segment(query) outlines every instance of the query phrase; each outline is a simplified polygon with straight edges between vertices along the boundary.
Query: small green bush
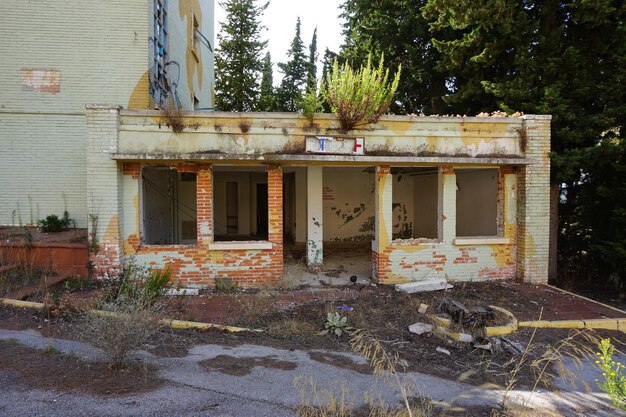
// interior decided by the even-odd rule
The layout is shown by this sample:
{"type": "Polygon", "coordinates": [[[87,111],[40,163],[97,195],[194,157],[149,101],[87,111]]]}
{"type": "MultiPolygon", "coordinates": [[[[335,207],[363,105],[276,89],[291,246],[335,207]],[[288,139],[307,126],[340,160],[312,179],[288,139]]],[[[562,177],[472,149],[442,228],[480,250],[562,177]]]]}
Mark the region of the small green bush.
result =
{"type": "Polygon", "coordinates": [[[300,107],[304,116],[312,123],[314,114],[323,111],[323,102],[317,92],[313,89],[308,92],[304,95],[300,101],[300,107]]]}
{"type": "Polygon", "coordinates": [[[108,282],[102,300],[103,303],[110,303],[122,298],[141,301],[149,304],[153,303],[164,294],[171,285],[169,281],[171,274],[169,267],[164,270],[150,269],[136,265],[134,258],[130,257],[120,274],[108,282]]]}
{"type": "Polygon", "coordinates": [[[625,366],[618,362],[613,361],[612,357],[614,353],[614,348],[609,339],[602,339],[599,345],[600,352],[597,353],[598,359],[596,363],[599,367],[602,373],[604,380],[601,382],[596,380],[598,387],[607,394],[615,406],[622,411],[626,411],[626,377],[623,373],[625,366]]]}
{"type": "Polygon", "coordinates": [[[371,66],[371,57],[368,57],[366,65],[355,72],[347,62],[340,68],[337,60],[334,61],[332,71],[327,78],[323,94],[331,109],[338,116],[342,130],[348,131],[362,124],[376,123],[384,113],[388,110],[398,86],[401,70],[399,65],[391,84],[388,79],[390,70],[383,68],[384,57],[381,57],[377,69],[371,66]]]}
{"type": "Polygon", "coordinates": [[[321,335],[325,335],[332,334],[339,338],[345,333],[349,332],[354,329],[348,325],[348,316],[343,316],[337,312],[328,312],[324,325],[325,329],[320,332],[321,335]]]}
{"type": "Polygon", "coordinates": [[[236,282],[232,280],[232,278],[225,277],[223,278],[216,278],[215,281],[215,288],[214,288],[216,292],[227,293],[233,293],[237,288],[237,284],[236,282]]]}
{"type": "Polygon", "coordinates": [[[69,213],[65,210],[61,218],[54,214],[49,215],[44,219],[38,220],[38,226],[42,232],[47,233],[51,233],[58,232],[69,227],[73,220],[69,217],[69,213]]]}

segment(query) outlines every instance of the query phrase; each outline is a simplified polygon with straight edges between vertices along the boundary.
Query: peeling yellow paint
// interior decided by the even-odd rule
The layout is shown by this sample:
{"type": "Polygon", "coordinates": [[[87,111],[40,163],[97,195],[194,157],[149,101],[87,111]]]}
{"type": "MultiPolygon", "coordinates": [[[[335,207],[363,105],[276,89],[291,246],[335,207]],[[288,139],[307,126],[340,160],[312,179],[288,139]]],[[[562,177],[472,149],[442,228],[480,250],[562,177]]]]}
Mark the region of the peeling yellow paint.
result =
{"type": "Polygon", "coordinates": [[[129,241],[129,240],[137,235],[133,234],[132,234],[123,242],[124,246],[123,251],[124,249],[124,255],[135,255],[137,252],[134,247],[129,241]]]}
{"type": "Polygon", "coordinates": [[[103,236],[102,243],[118,243],[116,242],[119,238],[119,219],[118,215],[113,215],[110,220],[103,236]]]}
{"type": "Polygon", "coordinates": [[[140,78],[134,88],[129,98],[128,105],[127,107],[130,109],[147,109],[150,107],[149,92],[149,75],[147,69],[140,78]]]}
{"type": "Polygon", "coordinates": [[[179,0],[179,12],[181,23],[186,17],[187,38],[188,42],[186,50],[186,62],[188,90],[190,93],[194,91],[194,77],[197,80],[198,90],[201,90],[203,86],[203,63],[201,57],[201,51],[194,52],[193,49],[195,35],[193,32],[193,18],[195,17],[200,28],[202,27],[202,9],[199,0],[179,0]]]}

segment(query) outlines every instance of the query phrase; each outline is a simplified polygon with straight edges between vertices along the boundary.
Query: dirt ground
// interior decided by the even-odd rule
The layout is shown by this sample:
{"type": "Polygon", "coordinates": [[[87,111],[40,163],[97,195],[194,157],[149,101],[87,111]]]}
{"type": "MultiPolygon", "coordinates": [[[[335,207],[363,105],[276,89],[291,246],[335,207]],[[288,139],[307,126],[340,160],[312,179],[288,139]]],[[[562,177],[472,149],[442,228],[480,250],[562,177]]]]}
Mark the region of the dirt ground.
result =
{"type": "MultiPolygon", "coordinates": [[[[184,357],[192,347],[203,344],[238,345],[253,344],[285,349],[307,350],[312,360],[365,374],[373,372],[370,367],[337,353],[352,351],[349,333],[359,328],[406,364],[400,371],[414,371],[477,385],[488,383],[505,386],[517,370],[517,387],[533,387],[545,354],[560,349],[565,356],[592,353],[599,338],[610,337],[618,350],[626,351],[626,334],[619,332],[581,332],[564,329],[525,329],[504,337],[479,339],[482,345],[492,344],[493,350],[488,350],[469,344],[454,342],[442,335],[431,333],[416,335],[407,331],[410,324],[430,321],[429,317],[417,311],[421,304],[429,304],[427,313],[431,314],[443,299],[454,299],[469,308],[496,305],[511,311],[518,320],[552,320],[610,318],[626,317],[624,313],[562,292],[555,288],[506,281],[454,283],[454,289],[427,293],[406,294],[395,291],[392,287],[371,285],[369,281],[369,248],[365,247],[346,255],[340,246],[325,251],[325,267],[319,270],[305,268],[302,250],[294,248],[286,254],[285,276],[294,289],[242,290],[227,294],[208,291],[197,297],[166,297],[169,318],[234,325],[263,330],[263,333],[244,332],[235,334],[214,330],[166,330],[155,336],[146,349],[157,356],[184,357]],[[320,334],[329,311],[347,317],[348,331],[341,338],[320,334]],[[351,275],[357,275],[357,284],[349,285],[351,275]]],[[[7,341],[0,341],[0,370],[16,374],[15,381],[26,389],[32,388],[113,396],[152,391],[164,383],[156,375],[156,369],[144,366],[124,371],[112,369],[105,364],[88,362],[50,349],[36,350],[7,341]]],[[[0,328],[21,330],[34,329],[49,337],[80,340],[80,332],[76,318],[77,310],[94,306],[101,294],[100,284],[88,281],[70,281],[55,288],[45,288],[32,294],[28,300],[54,302],[56,307],[51,311],[39,312],[0,305],[0,328]]],[[[0,242],[24,244],[25,239],[42,243],[87,243],[86,229],[71,229],[46,235],[35,228],[0,227],[0,242]]],[[[290,370],[294,364],[270,358],[243,360],[225,355],[200,363],[208,371],[217,371],[230,375],[247,375],[255,367],[290,370]]],[[[617,292],[588,290],[584,294],[620,308],[626,307],[625,297],[617,292]]],[[[477,409],[461,415],[488,416],[491,409],[477,409]]],[[[496,315],[489,325],[505,324],[506,317],[496,315]]],[[[21,284],[35,285],[32,278],[17,281],[21,284]]]]}
{"type": "MultiPolygon", "coordinates": [[[[453,290],[416,294],[404,294],[384,286],[352,286],[297,302],[293,291],[262,291],[255,294],[245,292],[228,295],[208,294],[198,297],[168,297],[171,317],[189,319],[189,306],[210,305],[228,300],[226,316],[221,308],[224,323],[265,330],[262,334],[245,332],[234,334],[218,331],[170,330],[159,335],[151,344],[150,352],[164,356],[184,356],[191,347],[200,344],[242,345],[247,343],[286,349],[310,350],[313,360],[368,373],[368,368],[331,353],[351,351],[350,336],[335,337],[320,335],[327,313],[338,311],[347,318],[350,328],[362,329],[381,343],[386,350],[397,353],[407,363],[405,371],[416,371],[475,384],[493,383],[502,386],[506,384],[521,355],[519,351],[528,348],[528,358],[520,369],[518,386],[532,386],[535,381],[532,364],[546,352],[574,335],[574,340],[590,353],[595,347],[586,335],[575,331],[556,329],[538,329],[533,337],[533,329],[525,329],[502,338],[486,338],[481,343],[493,343],[493,352],[468,344],[454,342],[440,335],[428,333],[419,336],[408,332],[408,326],[416,322],[428,322],[429,318],[417,311],[421,303],[429,304],[429,312],[445,297],[452,298],[470,307],[497,305],[507,308],[521,320],[538,319],[559,319],[562,315],[558,310],[571,297],[553,289],[508,282],[456,283],[453,290]],[[314,353],[325,349],[329,354],[314,353]],[[440,352],[444,348],[449,354],[440,352]]],[[[67,306],[72,304],[72,298],[61,294],[56,297],[66,303],[55,315],[0,306],[0,327],[12,329],[36,329],[46,335],[59,338],[80,339],[80,329],[76,329],[74,315],[67,306]]],[[[281,363],[257,364],[229,363],[226,359],[220,363],[206,363],[207,368],[217,367],[227,372],[244,372],[254,366],[278,367],[290,365],[281,363]]],[[[588,333],[596,338],[610,336],[621,351],[626,341],[626,334],[609,331],[588,333]]],[[[55,355],[37,355],[37,363],[45,364],[58,359],[55,355]]],[[[74,287],[74,298],[85,297],[85,291],[74,287]]],[[[620,314],[609,309],[600,309],[593,314],[620,314]]],[[[503,324],[503,317],[496,317],[492,325],[503,324]]],[[[90,287],[87,292],[93,296],[98,291],[90,287]]],[[[68,383],[68,389],[74,389],[73,383],[68,383]]],[[[84,370],[86,378],[89,370],[84,370]]]]}
{"type": "Polygon", "coordinates": [[[60,243],[64,244],[75,243],[87,244],[87,229],[83,228],[72,228],[53,233],[43,233],[38,228],[32,227],[4,226],[0,226],[0,242],[4,243],[19,244],[23,244],[27,239],[35,243],[60,243]]]}
{"type": "Polygon", "coordinates": [[[51,347],[43,350],[34,349],[23,346],[10,341],[0,341],[0,371],[8,371],[21,376],[17,382],[23,385],[25,390],[31,388],[64,392],[79,392],[100,395],[124,395],[151,391],[160,387],[163,381],[156,377],[156,368],[147,366],[134,369],[116,370],[109,367],[106,363],[96,362],[86,362],[74,356],[62,354],[51,347]]]}

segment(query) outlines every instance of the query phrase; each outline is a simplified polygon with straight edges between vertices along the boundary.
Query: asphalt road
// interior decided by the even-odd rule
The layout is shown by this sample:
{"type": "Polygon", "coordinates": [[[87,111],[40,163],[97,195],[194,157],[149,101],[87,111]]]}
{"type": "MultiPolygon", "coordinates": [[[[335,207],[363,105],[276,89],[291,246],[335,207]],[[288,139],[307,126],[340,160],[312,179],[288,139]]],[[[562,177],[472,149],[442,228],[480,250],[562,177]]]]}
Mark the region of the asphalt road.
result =
{"type": "MultiPolygon", "coordinates": [[[[26,389],[19,382],[19,376],[8,372],[0,372],[0,416],[175,416],[270,417],[295,416],[295,408],[300,402],[301,388],[294,386],[294,378],[306,376],[314,379],[318,386],[338,392],[342,383],[351,390],[356,407],[365,403],[364,393],[377,392],[389,403],[399,402],[398,391],[391,381],[387,381],[343,367],[338,367],[313,360],[306,351],[277,349],[253,345],[228,346],[214,345],[203,345],[192,348],[185,358],[167,358],[157,357],[145,352],[138,352],[137,357],[158,366],[160,377],[168,381],[163,387],[152,392],[118,397],[108,397],[26,389]],[[239,358],[270,358],[295,364],[294,369],[277,369],[260,366],[253,368],[249,374],[240,376],[228,375],[218,370],[208,371],[197,363],[202,360],[214,358],[219,355],[227,355],[239,358]]],[[[511,392],[508,398],[535,407],[554,409],[564,416],[613,416],[617,414],[609,404],[608,397],[596,389],[594,381],[599,375],[589,362],[584,368],[576,371],[595,391],[587,394],[581,387],[573,387],[561,381],[561,394],[544,391],[531,393],[517,390],[511,392]]],[[[458,382],[419,373],[402,374],[402,379],[412,385],[414,393],[432,398],[433,400],[461,405],[497,405],[502,400],[502,391],[479,388],[458,382]]],[[[104,360],[103,354],[95,348],[78,342],[47,338],[34,331],[13,331],[0,329],[0,339],[16,339],[18,343],[37,348],[44,348],[51,344],[64,353],[71,353],[90,361],[104,360]]],[[[365,362],[356,354],[341,353],[356,364],[365,362]]]]}

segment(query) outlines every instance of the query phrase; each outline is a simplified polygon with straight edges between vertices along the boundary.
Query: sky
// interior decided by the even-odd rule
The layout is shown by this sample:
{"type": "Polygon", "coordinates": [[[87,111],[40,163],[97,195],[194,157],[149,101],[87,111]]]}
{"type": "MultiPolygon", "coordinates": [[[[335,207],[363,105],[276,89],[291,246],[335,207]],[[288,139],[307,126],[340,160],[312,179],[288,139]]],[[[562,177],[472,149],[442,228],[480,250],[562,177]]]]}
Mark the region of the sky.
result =
{"type": "MultiPolygon", "coordinates": [[[[268,40],[268,47],[274,66],[274,83],[278,84],[282,78],[282,74],[278,71],[277,62],[286,62],[287,58],[286,54],[294,37],[297,17],[301,17],[301,36],[307,52],[315,28],[317,26],[318,72],[321,72],[321,60],[326,47],[337,53],[342,42],[340,13],[339,0],[271,0],[262,18],[262,22],[267,28],[262,35],[262,39],[268,40]]],[[[216,36],[215,43],[217,46],[217,35],[226,16],[224,11],[220,4],[221,0],[215,0],[215,29],[216,36]]],[[[257,0],[256,4],[263,4],[263,0],[257,0]]]]}

